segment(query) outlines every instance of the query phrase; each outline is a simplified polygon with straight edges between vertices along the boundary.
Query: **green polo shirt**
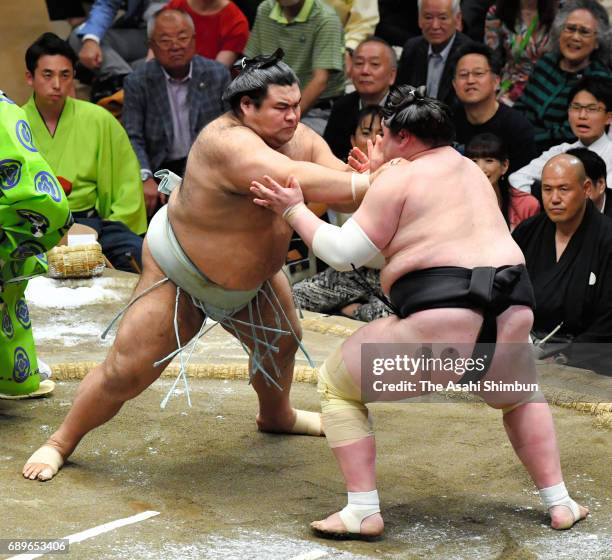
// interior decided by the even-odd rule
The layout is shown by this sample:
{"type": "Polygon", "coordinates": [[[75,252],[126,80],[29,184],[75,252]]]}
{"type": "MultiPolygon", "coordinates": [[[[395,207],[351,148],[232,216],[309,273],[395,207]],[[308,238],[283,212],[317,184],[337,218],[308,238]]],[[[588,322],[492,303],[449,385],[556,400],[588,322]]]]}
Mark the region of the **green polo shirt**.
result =
{"type": "Polygon", "coordinates": [[[294,20],[290,22],[285,17],[279,4],[274,0],[264,0],[259,6],[256,19],[245,52],[248,57],[264,54],[270,54],[280,47],[285,51],[284,61],[292,68],[297,75],[303,88],[309,83],[315,69],[325,69],[331,71],[327,87],[321,95],[320,100],[344,94],[344,84],[343,59],[344,47],[343,28],[335,11],[321,0],[306,0],[303,6],[294,20]]]}

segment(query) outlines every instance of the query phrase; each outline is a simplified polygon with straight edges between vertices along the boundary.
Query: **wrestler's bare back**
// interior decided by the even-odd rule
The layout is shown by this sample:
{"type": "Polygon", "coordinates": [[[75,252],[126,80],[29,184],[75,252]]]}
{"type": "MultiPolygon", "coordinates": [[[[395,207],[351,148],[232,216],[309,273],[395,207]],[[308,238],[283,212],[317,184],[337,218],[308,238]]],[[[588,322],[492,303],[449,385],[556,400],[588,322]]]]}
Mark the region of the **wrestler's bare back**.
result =
{"type": "Polygon", "coordinates": [[[387,264],[381,272],[381,283],[386,294],[397,279],[411,271],[440,266],[458,266],[465,267],[514,265],[524,262],[523,255],[511,236],[499,210],[493,189],[485,176],[473,162],[461,156],[451,146],[428,150],[409,161],[390,167],[375,181],[355,217],[377,246],[383,246],[387,264]]]}
{"type": "Polygon", "coordinates": [[[169,218],[177,238],[192,261],[206,276],[216,283],[229,289],[251,289],[273,276],[285,262],[292,230],[281,218],[266,209],[255,206],[252,201],[253,197],[249,191],[250,181],[265,172],[275,178],[274,152],[280,153],[295,161],[312,161],[312,132],[300,124],[291,140],[276,150],[266,145],[257,134],[244,125],[229,112],[203,128],[190,151],[183,183],[171,196],[169,202],[169,218]],[[233,184],[237,175],[241,175],[241,184],[233,184]],[[267,157],[269,165],[262,168],[261,163],[267,157]],[[243,167],[242,173],[236,173],[236,165],[243,167]]]}
{"type": "MultiPolygon", "coordinates": [[[[497,205],[497,199],[487,178],[474,163],[458,154],[452,147],[435,148],[384,170],[374,182],[354,217],[375,244],[383,249],[387,262],[381,273],[381,285],[387,294],[395,281],[409,272],[439,266],[458,266],[468,268],[483,266],[496,267],[524,263],[524,257],[512,238],[497,205]]],[[[392,316],[373,321],[360,329],[343,344],[343,357],[350,372],[359,384],[361,344],[372,341],[396,343],[450,341],[457,343],[474,343],[482,324],[482,314],[476,310],[456,308],[422,310],[403,319],[392,316]]],[[[528,307],[512,306],[498,318],[498,341],[525,342],[533,320],[532,312],[528,307]]]]}

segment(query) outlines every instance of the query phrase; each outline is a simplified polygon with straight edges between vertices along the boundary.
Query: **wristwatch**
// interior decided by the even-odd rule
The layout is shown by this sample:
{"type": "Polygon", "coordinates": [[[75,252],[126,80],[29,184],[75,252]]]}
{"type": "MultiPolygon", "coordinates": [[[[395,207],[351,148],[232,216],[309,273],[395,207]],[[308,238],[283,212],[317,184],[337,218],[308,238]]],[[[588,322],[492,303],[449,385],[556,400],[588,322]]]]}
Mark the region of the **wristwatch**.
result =
{"type": "Polygon", "coordinates": [[[153,177],[153,175],[151,171],[147,169],[141,169],[140,173],[141,179],[143,182],[153,177]]]}

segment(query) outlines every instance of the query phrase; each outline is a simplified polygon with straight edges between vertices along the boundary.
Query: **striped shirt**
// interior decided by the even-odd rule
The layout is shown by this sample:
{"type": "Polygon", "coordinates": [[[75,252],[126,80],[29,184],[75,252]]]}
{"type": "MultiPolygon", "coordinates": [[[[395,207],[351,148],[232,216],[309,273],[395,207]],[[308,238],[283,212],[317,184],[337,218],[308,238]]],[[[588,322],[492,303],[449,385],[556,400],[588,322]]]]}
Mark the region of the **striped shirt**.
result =
{"type": "Polygon", "coordinates": [[[314,69],[325,69],[330,71],[327,87],[321,95],[320,99],[332,98],[344,94],[343,54],[344,50],[342,26],[335,11],[321,0],[306,0],[301,10],[292,21],[288,22],[276,0],[264,0],[258,9],[256,19],[245,52],[248,57],[264,54],[270,54],[280,47],[285,53],[284,60],[297,74],[302,89],[311,81],[314,69]]]}
{"type": "Polygon", "coordinates": [[[535,138],[537,146],[540,152],[562,142],[574,141],[575,137],[571,130],[567,117],[570,90],[584,77],[591,76],[612,79],[612,72],[598,61],[592,61],[583,71],[576,73],[570,73],[563,70],[559,67],[559,55],[552,53],[547,53],[539,59],[520,98],[515,103],[514,108],[522,112],[532,124],[536,131],[535,138]]]}

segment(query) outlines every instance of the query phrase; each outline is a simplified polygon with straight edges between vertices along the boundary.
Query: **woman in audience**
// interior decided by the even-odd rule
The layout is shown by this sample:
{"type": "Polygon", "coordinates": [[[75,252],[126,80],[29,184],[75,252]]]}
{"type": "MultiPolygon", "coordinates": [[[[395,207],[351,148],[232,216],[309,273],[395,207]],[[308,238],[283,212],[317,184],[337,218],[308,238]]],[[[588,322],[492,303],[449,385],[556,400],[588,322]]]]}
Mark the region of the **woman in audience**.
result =
{"type": "Polygon", "coordinates": [[[204,57],[215,60],[230,67],[243,52],[249,36],[249,27],[247,19],[234,2],[227,0],[170,0],[166,7],[187,12],[191,17],[194,23],[196,38],[196,53],[204,57]]]}
{"type": "Polygon", "coordinates": [[[501,211],[511,232],[524,220],[539,213],[540,206],[536,198],[529,194],[514,188],[509,185],[506,175],[509,165],[507,151],[500,138],[490,133],[483,133],[473,137],[466,147],[465,156],[473,160],[482,170],[489,180],[496,194],[501,211]]]}
{"type": "Polygon", "coordinates": [[[610,69],[611,43],[611,35],[607,10],[596,0],[568,0],[559,11],[551,28],[551,52],[544,54],[537,63],[523,93],[514,106],[525,114],[536,130],[535,140],[539,150],[543,151],[558,143],[575,140],[567,120],[568,94],[583,76],[592,76],[599,78],[612,78],[610,69]]]}
{"type": "Polygon", "coordinates": [[[485,42],[496,53],[502,64],[499,100],[512,106],[521,94],[534,67],[540,57],[550,49],[549,33],[560,0],[497,0],[495,4],[490,8],[485,21],[485,42]]]}

